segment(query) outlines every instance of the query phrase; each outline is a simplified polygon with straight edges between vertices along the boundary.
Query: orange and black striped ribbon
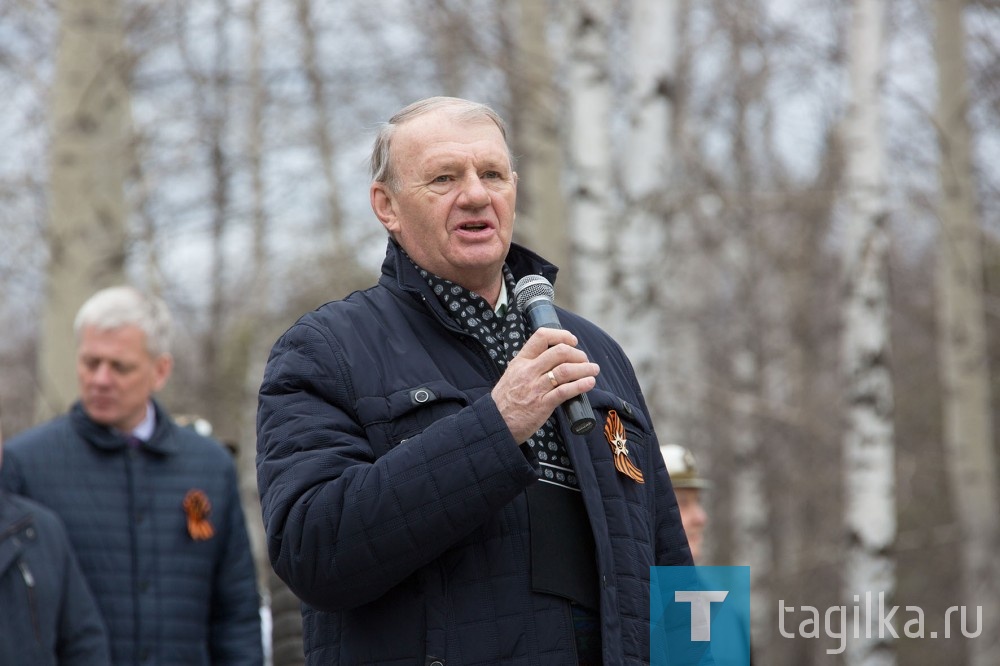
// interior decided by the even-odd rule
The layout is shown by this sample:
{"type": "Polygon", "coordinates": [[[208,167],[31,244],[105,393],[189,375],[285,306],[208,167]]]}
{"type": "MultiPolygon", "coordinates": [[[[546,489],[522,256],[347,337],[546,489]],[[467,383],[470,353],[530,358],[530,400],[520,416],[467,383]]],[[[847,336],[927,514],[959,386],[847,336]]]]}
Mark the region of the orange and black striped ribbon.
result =
{"type": "Polygon", "coordinates": [[[604,430],[607,439],[613,451],[615,468],[621,473],[638,483],[644,483],[644,478],[642,472],[631,461],[628,456],[626,432],[622,423],[615,410],[609,410],[604,430]]]}
{"type": "Polygon", "coordinates": [[[196,541],[206,540],[214,536],[214,529],[208,519],[211,512],[211,504],[204,491],[197,489],[190,489],[183,500],[183,507],[187,517],[187,526],[189,534],[196,541]]]}

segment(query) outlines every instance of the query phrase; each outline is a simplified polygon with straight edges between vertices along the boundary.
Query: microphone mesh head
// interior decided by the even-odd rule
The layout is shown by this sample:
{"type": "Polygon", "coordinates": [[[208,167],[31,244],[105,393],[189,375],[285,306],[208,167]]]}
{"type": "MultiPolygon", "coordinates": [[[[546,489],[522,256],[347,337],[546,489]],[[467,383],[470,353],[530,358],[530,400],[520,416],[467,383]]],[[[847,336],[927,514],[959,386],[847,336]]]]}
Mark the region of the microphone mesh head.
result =
{"type": "Polygon", "coordinates": [[[554,301],[554,288],[548,280],[540,275],[527,275],[520,279],[517,283],[514,289],[514,295],[519,309],[523,311],[528,303],[538,298],[543,298],[550,301],[554,301]]]}

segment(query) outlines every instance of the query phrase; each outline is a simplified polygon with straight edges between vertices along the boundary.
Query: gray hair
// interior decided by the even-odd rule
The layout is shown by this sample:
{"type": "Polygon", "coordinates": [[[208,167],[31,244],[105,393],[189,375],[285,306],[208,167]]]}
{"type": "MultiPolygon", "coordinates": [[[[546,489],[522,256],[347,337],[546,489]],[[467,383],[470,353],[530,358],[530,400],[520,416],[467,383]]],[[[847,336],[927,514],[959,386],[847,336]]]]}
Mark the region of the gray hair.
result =
{"type": "MultiPolygon", "coordinates": [[[[392,190],[398,190],[400,184],[391,164],[391,141],[397,127],[408,121],[431,112],[448,108],[453,109],[458,120],[467,122],[479,120],[488,120],[493,122],[500,131],[506,146],[507,142],[506,125],[497,112],[487,105],[459,98],[438,96],[417,101],[405,107],[392,116],[389,121],[380,125],[376,135],[370,160],[370,171],[373,182],[383,182],[392,190]]],[[[508,158],[513,169],[513,160],[509,146],[507,145],[508,158]]]]}
{"type": "Polygon", "coordinates": [[[74,331],[78,342],[84,327],[93,327],[102,331],[110,330],[129,325],[136,326],[145,333],[147,350],[152,356],[157,357],[169,353],[172,331],[172,323],[170,314],[164,302],[159,298],[146,294],[131,286],[116,286],[101,290],[89,298],[79,310],[74,322],[74,331]]]}

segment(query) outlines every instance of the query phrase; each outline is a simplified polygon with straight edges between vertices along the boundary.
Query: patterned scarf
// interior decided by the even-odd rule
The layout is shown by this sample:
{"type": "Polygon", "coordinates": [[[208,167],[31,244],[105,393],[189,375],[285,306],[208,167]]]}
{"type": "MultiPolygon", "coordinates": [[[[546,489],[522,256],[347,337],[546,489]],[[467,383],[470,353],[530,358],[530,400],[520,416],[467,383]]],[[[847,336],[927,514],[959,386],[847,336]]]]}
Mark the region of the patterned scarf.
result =
{"type": "MultiPolygon", "coordinates": [[[[415,267],[431,288],[441,303],[459,325],[481,343],[501,371],[505,369],[508,362],[516,356],[528,336],[523,315],[512,301],[502,317],[497,315],[486,300],[474,292],[443,278],[437,277],[413,263],[415,267]]],[[[557,434],[554,416],[549,418],[527,443],[538,459],[542,469],[541,481],[579,491],[578,483],[564,443],[557,434]]],[[[503,265],[503,275],[509,296],[513,294],[515,283],[514,276],[508,267],[503,265]]]]}

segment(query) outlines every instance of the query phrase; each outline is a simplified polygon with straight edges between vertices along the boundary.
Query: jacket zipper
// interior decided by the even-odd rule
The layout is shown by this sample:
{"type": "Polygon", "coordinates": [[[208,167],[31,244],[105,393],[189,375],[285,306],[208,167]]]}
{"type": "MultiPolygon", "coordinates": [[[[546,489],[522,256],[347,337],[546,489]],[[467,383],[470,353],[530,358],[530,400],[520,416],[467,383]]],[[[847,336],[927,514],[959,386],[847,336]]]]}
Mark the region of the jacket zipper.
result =
{"type": "MultiPolygon", "coordinates": [[[[36,640],[40,645],[42,641],[39,622],[35,587],[36,581],[34,576],[24,559],[19,557],[18,566],[25,584],[27,597],[33,630],[36,640]]],[[[0,542],[23,531],[31,525],[33,521],[31,516],[27,515],[12,524],[0,534],[0,542]]]]}
{"type": "Polygon", "coordinates": [[[36,595],[35,589],[36,585],[36,581],[26,562],[20,558],[18,565],[25,583],[27,591],[28,602],[34,634],[37,641],[40,645],[42,641],[39,623],[36,595]]]}

